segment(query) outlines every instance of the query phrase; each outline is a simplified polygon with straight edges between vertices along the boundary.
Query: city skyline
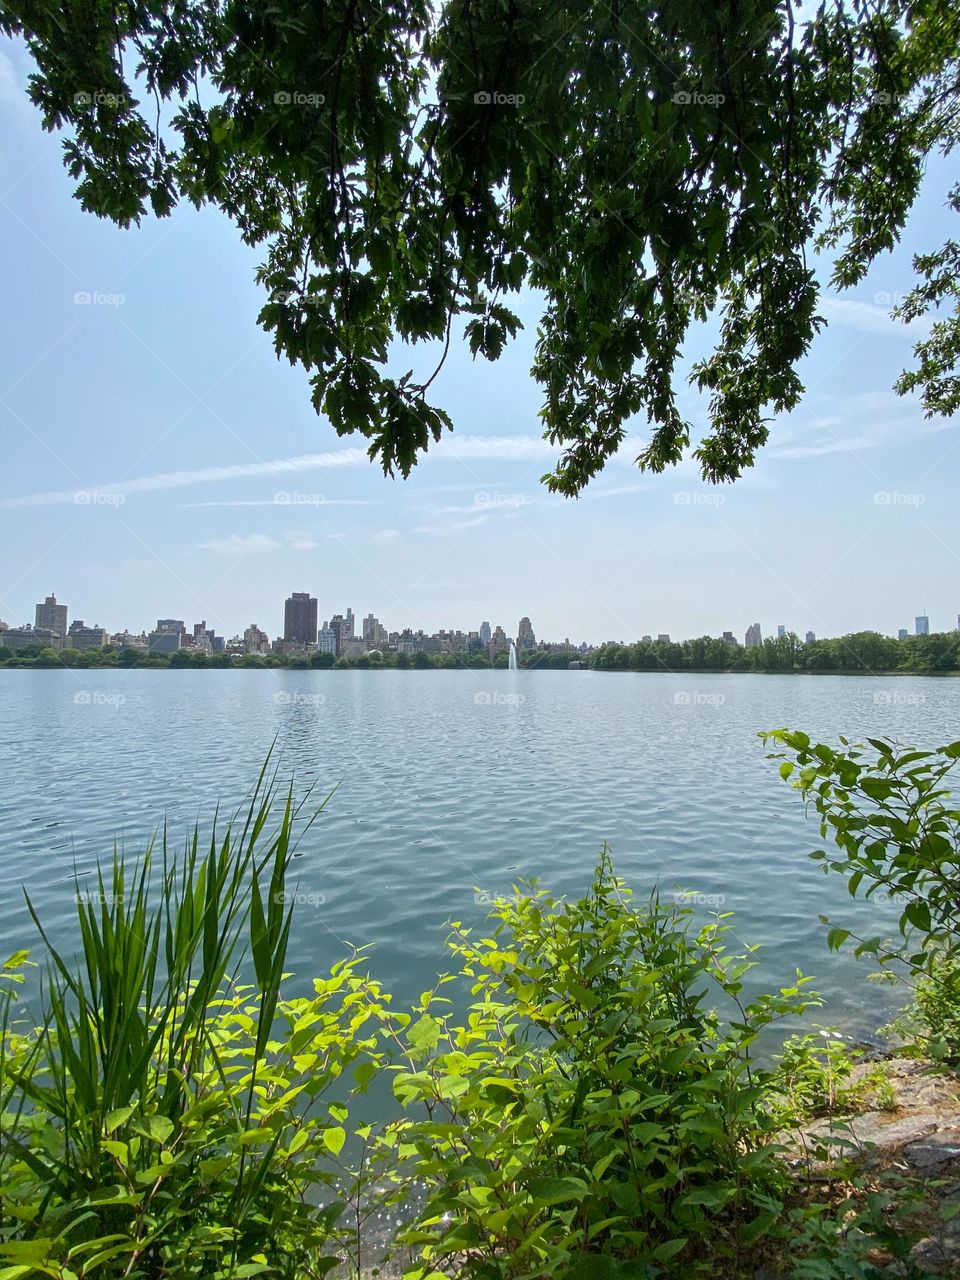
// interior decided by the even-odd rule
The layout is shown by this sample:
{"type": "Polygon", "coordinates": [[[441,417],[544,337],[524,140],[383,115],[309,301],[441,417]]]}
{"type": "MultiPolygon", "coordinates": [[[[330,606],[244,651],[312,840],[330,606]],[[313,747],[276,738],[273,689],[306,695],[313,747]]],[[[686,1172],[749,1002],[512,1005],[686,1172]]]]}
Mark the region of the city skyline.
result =
{"type": "MultiPolygon", "coordinates": [[[[282,622],[271,641],[269,627],[262,629],[257,620],[220,637],[205,619],[194,624],[190,644],[205,636],[230,644],[244,639],[248,652],[267,652],[270,647],[282,643],[295,647],[317,646],[340,655],[345,643],[361,642],[369,648],[382,648],[395,644],[398,636],[477,638],[484,648],[514,641],[519,649],[536,647],[538,640],[550,645],[595,648],[604,643],[652,642],[653,631],[633,636],[608,636],[598,642],[566,634],[562,638],[537,635],[528,615],[520,616],[514,633],[506,632],[498,621],[492,629],[489,620],[467,626],[419,627],[390,628],[371,609],[357,626],[358,614],[348,605],[342,614],[331,611],[325,617],[318,599],[308,591],[292,591],[282,604],[282,622]]],[[[70,634],[82,638],[81,648],[99,647],[98,637],[124,636],[131,637],[178,634],[189,635],[185,618],[157,618],[156,625],[135,630],[128,625],[121,629],[87,624],[80,618],[68,623],[70,606],[53,592],[34,604],[32,621],[10,622],[0,617],[0,645],[4,631],[38,631],[59,637],[59,647],[70,647],[66,642],[70,634]]],[[[804,638],[805,643],[845,633],[824,633],[778,623],[765,627],[755,620],[739,635],[730,629],[698,631],[685,636],[671,631],[655,633],[658,640],[686,640],[710,635],[748,648],[790,634],[804,638]]],[[[928,635],[940,629],[931,626],[927,611],[915,615],[912,630],[901,627],[886,633],[901,639],[908,635],[928,635]]],[[[960,631],[960,613],[956,614],[956,626],[944,627],[943,632],[960,631]]],[[[857,631],[879,631],[877,627],[863,626],[857,631]]]]}

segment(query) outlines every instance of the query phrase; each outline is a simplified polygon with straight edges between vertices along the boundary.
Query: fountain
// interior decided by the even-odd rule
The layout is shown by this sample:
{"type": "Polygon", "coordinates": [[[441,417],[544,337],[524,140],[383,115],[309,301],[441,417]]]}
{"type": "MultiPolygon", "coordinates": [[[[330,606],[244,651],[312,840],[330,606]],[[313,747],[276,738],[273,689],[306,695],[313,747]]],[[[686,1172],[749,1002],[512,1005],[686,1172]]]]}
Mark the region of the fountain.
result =
{"type": "Polygon", "coordinates": [[[517,660],[516,647],[514,641],[511,639],[509,649],[509,655],[508,666],[509,670],[517,670],[517,660]]]}

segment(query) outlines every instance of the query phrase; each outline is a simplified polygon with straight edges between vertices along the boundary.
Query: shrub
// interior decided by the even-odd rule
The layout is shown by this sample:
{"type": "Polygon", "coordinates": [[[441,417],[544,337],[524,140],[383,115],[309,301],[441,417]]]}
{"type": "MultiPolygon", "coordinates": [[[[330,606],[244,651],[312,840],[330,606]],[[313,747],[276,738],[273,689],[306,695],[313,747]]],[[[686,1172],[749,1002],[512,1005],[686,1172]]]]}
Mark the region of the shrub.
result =
{"type": "Polygon", "coordinates": [[[535,890],[498,903],[492,915],[501,922],[493,936],[477,938],[457,925],[449,943],[476,998],[465,1022],[455,1020],[440,986],[424,994],[412,1017],[386,1021],[407,1063],[395,1071],[394,1091],[402,1105],[426,1110],[427,1115],[390,1126],[385,1141],[425,1186],[425,1206],[399,1238],[422,1252],[409,1277],[579,1277],[716,1274],[717,1259],[728,1259],[775,1226],[782,1210],[783,1175],[767,1143],[772,1125],[766,1105],[773,1078],[752,1059],[760,1029],[805,1007],[800,976],[792,987],[742,1003],[743,978],[752,961],[724,953],[725,924],[694,928],[689,910],[652,901],[639,910],[614,876],[605,847],[590,893],[578,903],[559,902],[535,890]],[[729,1008],[726,1019],[706,1004],[709,989],[729,1008]]]}
{"type": "Polygon", "coordinates": [[[847,1083],[855,1064],[846,1043],[835,1031],[820,1029],[819,1032],[794,1035],[786,1040],[776,1058],[778,1065],[778,1088],[782,1093],[782,1100],[778,1099],[774,1109],[779,1121],[785,1124],[795,1124],[812,1117],[835,1114],[846,1109],[858,1100],[856,1092],[850,1089],[847,1083]]]}

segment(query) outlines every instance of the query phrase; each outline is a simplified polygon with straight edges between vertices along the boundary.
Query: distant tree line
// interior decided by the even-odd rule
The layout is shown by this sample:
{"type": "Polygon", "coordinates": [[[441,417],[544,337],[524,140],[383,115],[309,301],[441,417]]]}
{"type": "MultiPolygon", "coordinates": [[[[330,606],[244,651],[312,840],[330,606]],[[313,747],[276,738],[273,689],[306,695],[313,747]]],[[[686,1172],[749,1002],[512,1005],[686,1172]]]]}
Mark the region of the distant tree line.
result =
{"type": "Polygon", "coordinates": [[[829,673],[857,674],[890,673],[938,674],[960,670],[960,634],[953,632],[894,639],[874,631],[863,631],[840,637],[803,642],[795,633],[765,640],[750,649],[708,636],[677,642],[663,640],[603,645],[589,656],[589,666],[595,670],[829,673]]]}
{"type": "MultiPolygon", "coordinates": [[[[761,672],[870,674],[881,673],[943,674],[960,671],[960,633],[951,632],[894,639],[870,630],[841,637],[804,642],[793,632],[749,648],[707,636],[676,642],[664,640],[604,644],[585,657],[576,650],[531,650],[518,655],[520,666],[529,669],[567,669],[572,661],[584,660],[590,669],[602,671],[646,671],[761,672]]],[[[348,659],[320,651],[307,658],[275,654],[253,655],[207,654],[200,650],[182,649],[168,655],[112,646],[84,651],[53,648],[37,644],[13,652],[0,646],[0,667],[260,669],[485,669],[507,667],[509,655],[500,652],[492,663],[485,654],[372,653],[348,659]]]]}

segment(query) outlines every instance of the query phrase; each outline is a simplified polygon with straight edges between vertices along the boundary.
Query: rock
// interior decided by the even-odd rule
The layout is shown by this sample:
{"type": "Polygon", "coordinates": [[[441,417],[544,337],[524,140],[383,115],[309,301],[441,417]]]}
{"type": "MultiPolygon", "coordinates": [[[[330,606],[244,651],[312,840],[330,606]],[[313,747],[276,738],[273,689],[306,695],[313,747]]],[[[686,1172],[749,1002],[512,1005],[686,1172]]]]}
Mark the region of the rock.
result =
{"type": "Polygon", "coordinates": [[[926,1174],[936,1173],[951,1161],[960,1158],[960,1126],[954,1125],[935,1131],[922,1140],[905,1146],[903,1153],[904,1159],[917,1171],[926,1174]]]}

